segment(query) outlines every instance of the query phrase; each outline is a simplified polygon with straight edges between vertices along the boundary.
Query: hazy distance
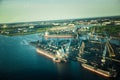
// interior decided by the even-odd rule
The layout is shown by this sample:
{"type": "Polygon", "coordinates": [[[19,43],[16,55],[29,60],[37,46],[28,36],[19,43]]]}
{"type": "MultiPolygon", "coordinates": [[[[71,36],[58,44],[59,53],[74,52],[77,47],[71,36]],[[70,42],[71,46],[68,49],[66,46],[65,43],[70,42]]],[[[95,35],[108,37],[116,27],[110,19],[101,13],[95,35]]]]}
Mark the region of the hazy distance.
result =
{"type": "Polygon", "coordinates": [[[120,0],[0,0],[0,23],[18,22],[33,21],[50,20],[63,19],[80,18],[92,17],[109,16],[113,16],[120,15],[120,0]]]}

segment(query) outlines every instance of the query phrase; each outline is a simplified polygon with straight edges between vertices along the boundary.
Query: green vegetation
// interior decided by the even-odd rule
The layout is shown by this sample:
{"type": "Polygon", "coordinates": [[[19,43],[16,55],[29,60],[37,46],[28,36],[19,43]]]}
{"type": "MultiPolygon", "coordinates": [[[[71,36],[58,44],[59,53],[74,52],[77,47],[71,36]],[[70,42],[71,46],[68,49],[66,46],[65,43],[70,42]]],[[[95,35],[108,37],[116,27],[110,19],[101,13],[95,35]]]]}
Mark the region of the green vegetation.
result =
{"type": "Polygon", "coordinates": [[[95,30],[95,33],[104,33],[104,32],[112,36],[117,36],[115,37],[120,36],[120,26],[112,25],[107,25],[105,26],[94,26],[90,28],[90,32],[91,31],[95,30]]]}
{"type": "Polygon", "coordinates": [[[44,26],[40,27],[42,26],[38,26],[33,28],[25,27],[10,27],[4,28],[0,28],[0,34],[4,35],[11,36],[24,35],[37,33],[44,32],[47,30],[48,30],[53,26],[44,26]]]}

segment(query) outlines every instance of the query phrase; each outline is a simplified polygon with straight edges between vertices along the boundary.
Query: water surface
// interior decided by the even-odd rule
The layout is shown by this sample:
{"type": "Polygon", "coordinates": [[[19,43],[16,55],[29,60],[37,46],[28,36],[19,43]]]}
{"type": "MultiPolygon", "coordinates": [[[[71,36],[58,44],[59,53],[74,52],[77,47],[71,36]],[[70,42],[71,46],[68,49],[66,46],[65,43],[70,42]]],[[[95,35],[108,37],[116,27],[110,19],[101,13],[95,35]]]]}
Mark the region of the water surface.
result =
{"type": "Polygon", "coordinates": [[[37,53],[36,54],[36,50],[34,46],[29,45],[29,42],[32,41],[40,40],[41,38],[36,34],[31,34],[33,35],[15,36],[11,37],[0,35],[0,80],[68,80],[66,79],[73,80],[108,80],[108,79],[101,76],[93,73],[82,68],[79,62],[73,61],[69,63],[55,63],[50,59],[37,53]]]}

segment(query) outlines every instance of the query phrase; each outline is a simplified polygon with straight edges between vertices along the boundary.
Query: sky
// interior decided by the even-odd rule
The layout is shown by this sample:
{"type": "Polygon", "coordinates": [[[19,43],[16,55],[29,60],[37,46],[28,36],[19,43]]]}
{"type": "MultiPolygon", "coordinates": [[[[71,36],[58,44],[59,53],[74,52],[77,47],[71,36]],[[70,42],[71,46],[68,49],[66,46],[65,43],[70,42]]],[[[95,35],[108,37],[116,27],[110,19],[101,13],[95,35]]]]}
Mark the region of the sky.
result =
{"type": "Polygon", "coordinates": [[[21,22],[37,21],[48,20],[66,19],[79,18],[98,17],[103,16],[116,16],[120,15],[120,0],[0,0],[0,23],[4,23],[21,22]]]}

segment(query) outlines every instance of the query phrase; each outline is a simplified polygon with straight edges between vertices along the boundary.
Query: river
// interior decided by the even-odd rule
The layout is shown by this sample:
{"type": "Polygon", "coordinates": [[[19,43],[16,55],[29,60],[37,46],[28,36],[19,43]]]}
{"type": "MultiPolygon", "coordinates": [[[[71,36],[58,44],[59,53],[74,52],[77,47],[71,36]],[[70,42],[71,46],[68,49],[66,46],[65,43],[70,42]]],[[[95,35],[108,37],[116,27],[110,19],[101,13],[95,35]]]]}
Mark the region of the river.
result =
{"type": "Polygon", "coordinates": [[[50,59],[37,53],[35,47],[30,45],[29,42],[31,41],[35,41],[40,39],[41,38],[37,35],[39,34],[30,34],[32,35],[14,36],[11,37],[0,35],[0,80],[110,80],[108,79],[96,74],[84,69],[84,68],[81,67],[80,63],[75,61],[71,61],[70,63],[55,63],[50,59]]]}

